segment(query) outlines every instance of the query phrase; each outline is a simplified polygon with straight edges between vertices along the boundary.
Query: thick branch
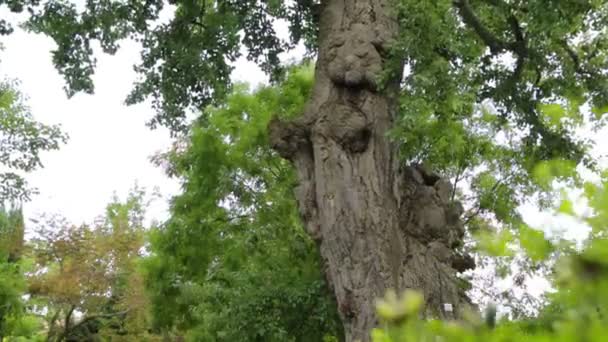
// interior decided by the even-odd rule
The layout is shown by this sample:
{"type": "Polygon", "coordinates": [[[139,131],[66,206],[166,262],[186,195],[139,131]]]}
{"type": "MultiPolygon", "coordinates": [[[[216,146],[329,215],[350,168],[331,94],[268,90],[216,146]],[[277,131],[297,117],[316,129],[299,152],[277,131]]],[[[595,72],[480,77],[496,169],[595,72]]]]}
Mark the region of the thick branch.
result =
{"type": "Polygon", "coordinates": [[[476,33],[489,48],[492,54],[497,54],[508,49],[508,44],[497,37],[486,28],[481,22],[470,6],[468,0],[454,0],[453,3],[458,10],[465,24],[473,29],[476,33]]]}
{"type": "Polygon", "coordinates": [[[275,117],[270,121],[268,126],[270,143],[272,148],[276,151],[284,158],[293,161],[299,152],[305,152],[310,153],[311,146],[310,139],[310,129],[304,124],[296,121],[284,122],[275,117]]]}
{"type": "Polygon", "coordinates": [[[294,188],[300,214],[305,224],[306,230],[315,241],[320,241],[322,237],[317,215],[317,207],[315,190],[314,163],[312,144],[310,137],[311,133],[311,121],[304,115],[299,118],[292,121],[286,122],[274,117],[269,123],[268,128],[271,147],[284,158],[291,161],[294,165],[298,174],[298,186],[294,188]]]}
{"type": "Polygon", "coordinates": [[[513,51],[520,55],[527,55],[527,51],[526,42],[523,32],[518,20],[515,16],[511,14],[508,19],[508,22],[515,35],[515,42],[511,43],[509,47],[513,51]]]}
{"type": "Polygon", "coordinates": [[[55,323],[59,317],[60,311],[61,310],[57,310],[54,314],[49,321],[48,326],[49,326],[47,334],[47,338],[46,340],[47,342],[51,341],[55,333],[55,323]]]}
{"type": "Polygon", "coordinates": [[[510,11],[509,3],[508,5],[504,0],[483,0],[488,4],[498,8],[500,10],[504,11],[509,12],[509,15],[507,21],[511,28],[515,36],[515,41],[506,44],[505,48],[521,56],[527,55],[527,50],[526,43],[523,32],[519,23],[516,17],[510,11]]]}
{"type": "Polygon", "coordinates": [[[578,55],[569,45],[566,40],[561,40],[561,45],[568,55],[572,62],[574,67],[574,70],[578,73],[582,75],[589,74],[582,66],[580,61],[580,57],[578,55]]]}
{"type": "MultiPolygon", "coordinates": [[[[514,41],[510,42],[505,42],[499,38],[483,25],[469,4],[468,0],[454,0],[453,3],[458,10],[465,24],[474,30],[476,33],[489,48],[493,54],[497,54],[503,51],[510,51],[521,57],[527,57],[528,53],[527,42],[520,24],[517,18],[511,12],[508,17],[507,21],[511,28],[514,34],[514,41]]],[[[486,0],[487,4],[503,9],[507,9],[509,5],[500,0],[486,0]]]]}
{"type": "Polygon", "coordinates": [[[71,328],[70,325],[72,315],[76,308],[74,305],[72,305],[69,310],[65,318],[64,325],[64,330],[62,338],[59,340],[63,339],[66,339],[68,335],[71,328]]]}
{"type": "MultiPolygon", "coordinates": [[[[509,14],[507,21],[514,36],[514,40],[510,42],[505,42],[492,33],[483,25],[470,6],[468,0],[454,0],[453,3],[459,10],[459,12],[465,24],[472,28],[487,46],[489,47],[492,54],[496,54],[505,51],[511,51],[517,56],[516,65],[512,74],[501,84],[496,87],[495,93],[500,93],[505,90],[513,87],[520,79],[523,73],[526,63],[526,61],[530,54],[527,42],[522,28],[518,20],[513,13],[509,14]]],[[[485,0],[485,2],[500,9],[507,10],[509,5],[501,0],[485,0]]]]}
{"type": "Polygon", "coordinates": [[[99,314],[88,316],[83,319],[82,320],[71,327],[71,330],[74,330],[88,322],[93,320],[100,319],[110,318],[118,316],[125,315],[129,312],[131,311],[131,309],[127,309],[119,312],[103,314],[99,314]]]}

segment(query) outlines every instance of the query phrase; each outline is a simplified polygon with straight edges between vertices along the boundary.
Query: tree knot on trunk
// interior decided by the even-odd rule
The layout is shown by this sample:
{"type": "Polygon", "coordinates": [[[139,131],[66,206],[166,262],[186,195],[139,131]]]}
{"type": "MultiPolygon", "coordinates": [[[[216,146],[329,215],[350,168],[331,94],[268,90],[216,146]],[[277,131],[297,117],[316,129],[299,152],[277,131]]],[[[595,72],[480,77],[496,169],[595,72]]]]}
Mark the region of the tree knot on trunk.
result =
{"type": "Polygon", "coordinates": [[[371,125],[362,111],[353,104],[334,104],[325,106],[321,110],[321,114],[316,125],[316,131],[334,140],[341,146],[343,150],[353,153],[362,153],[367,149],[371,135],[371,125]]]}
{"type": "Polygon", "coordinates": [[[452,268],[453,268],[459,272],[464,272],[467,270],[473,269],[477,266],[473,257],[467,254],[461,253],[457,253],[452,256],[451,263],[452,268]]]}
{"type": "Polygon", "coordinates": [[[431,170],[429,166],[423,163],[417,163],[412,166],[413,170],[412,174],[419,176],[414,176],[419,183],[429,186],[435,186],[437,182],[441,181],[441,176],[437,173],[431,170]]]}
{"type": "Polygon", "coordinates": [[[312,153],[312,145],[310,139],[310,129],[308,125],[297,120],[286,122],[275,117],[270,120],[268,126],[269,138],[271,146],[274,150],[278,152],[280,156],[288,160],[293,161],[298,153],[312,153]]]}
{"type": "Polygon", "coordinates": [[[400,214],[400,226],[404,229],[406,234],[414,238],[421,243],[427,245],[427,253],[435,258],[440,262],[450,266],[458,271],[474,268],[474,262],[470,256],[457,254],[456,250],[462,246],[465,230],[461,219],[464,209],[460,202],[452,200],[453,188],[450,182],[425,166],[417,164],[405,167],[403,175],[404,190],[400,214]]]}
{"type": "Polygon", "coordinates": [[[331,80],[337,85],[359,89],[367,89],[373,91],[378,90],[378,80],[383,68],[383,62],[382,53],[385,46],[385,35],[381,34],[382,30],[374,30],[369,24],[357,23],[353,23],[349,30],[336,33],[329,42],[327,71],[331,80]]]}

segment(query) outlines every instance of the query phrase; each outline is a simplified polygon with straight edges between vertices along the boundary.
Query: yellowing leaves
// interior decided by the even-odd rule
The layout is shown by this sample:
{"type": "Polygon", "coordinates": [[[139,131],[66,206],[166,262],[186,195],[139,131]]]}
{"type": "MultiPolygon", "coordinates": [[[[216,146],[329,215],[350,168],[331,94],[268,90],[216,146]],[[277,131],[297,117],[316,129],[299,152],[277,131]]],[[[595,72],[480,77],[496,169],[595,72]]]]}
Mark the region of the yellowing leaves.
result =
{"type": "Polygon", "coordinates": [[[389,321],[399,321],[403,319],[417,315],[424,302],[424,298],[419,292],[411,290],[406,290],[398,297],[394,290],[388,290],[384,298],[378,301],[376,306],[379,315],[382,318],[389,321]]]}
{"type": "MultiPolygon", "coordinates": [[[[146,320],[147,301],[143,280],[138,268],[140,253],[144,243],[144,234],[143,219],[146,205],[143,201],[144,193],[136,188],[123,203],[117,199],[107,206],[106,216],[93,225],[84,225],[76,226],[58,217],[52,217],[41,221],[36,233],[37,237],[32,244],[36,267],[29,276],[30,290],[35,299],[45,303],[47,310],[58,318],[50,322],[51,332],[56,328],[57,322],[71,321],[71,312],[76,311],[85,319],[103,315],[122,320],[136,331],[144,333],[148,326],[142,322],[146,320]],[[119,317],[114,317],[115,312],[127,312],[119,317]]],[[[101,333],[111,336],[115,327],[101,333]]],[[[132,334],[127,340],[141,340],[132,334]]],[[[73,322],[72,327],[79,326],[73,322]]]]}

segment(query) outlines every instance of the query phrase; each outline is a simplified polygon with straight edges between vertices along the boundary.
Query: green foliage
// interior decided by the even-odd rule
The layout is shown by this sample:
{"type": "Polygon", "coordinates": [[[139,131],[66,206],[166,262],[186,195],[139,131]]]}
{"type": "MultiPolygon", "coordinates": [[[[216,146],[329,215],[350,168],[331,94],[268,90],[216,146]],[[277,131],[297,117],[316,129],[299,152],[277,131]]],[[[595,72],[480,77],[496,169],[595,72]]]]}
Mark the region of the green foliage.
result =
{"type": "Polygon", "coordinates": [[[0,262],[0,335],[10,334],[12,333],[11,322],[19,318],[23,313],[24,309],[21,297],[24,293],[25,289],[25,281],[23,275],[19,270],[19,266],[13,263],[9,263],[4,260],[0,262]]]}
{"type": "Polygon", "coordinates": [[[152,239],[152,256],[147,260],[149,285],[157,327],[167,329],[175,325],[189,332],[189,338],[196,341],[293,341],[321,341],[324,335],[338,335],[339,325],[334,306],[319,270],[320,266],[315,246],[303,230],[291,191],[296,179],[290,166],[268,147],[266,126],[275,113],[294,116],[301,111],[312,84],[312,71],[309,65],[290,72],[282,87],[264,87],[251,92],[243,85],[237,85],[223,107],[211,107],[206,110],[207,124],[194,126],[188,140],[171,152],[160,157],[159,161],[169,161],[168,172],[182,179],[183,193],[175,198],[171,205],[172,217],[164,226],[154,232],[152,239]]]}
{"type": "MultiPolygon", "coordinates": [[[[400,35],[393,46],[392,56],[406,65],[401,90],[399,112],[390,136],[398,144],[401,157],[408,162],[423,162],[452,180],[460,189],[454,195],[467,209],[464,216],[469,238],[464,249],[483,251],[477,258],[478,272],[473,274],[475,287],[486,287],[478,282],[487,268],[495,268],[498,275],[505,276],[517,267],[527,277],[548,271],[538,263],[554,255],[550,248],[522,259],[518,248],[530,248],[537,240],[526,228],[517,208],[532,203],[548,209],[556,199],[555,185],[577,187],[582,185],[577,169],[586,168],[597,172],[597,163],[588,155],[593,143],[579,132],[592,126],[603,127],[605,122],[607,91],[608,48],[605,27],[608,22],[608,8],[605,1],[505,1],[449,0],[433,1],[398,0],[394,2],[399,14],[400,35]],[[521,235],[525,235],[523,246],[507,244],[521,235]]],[[[498,292],[494,299],[508,305],[514,299],[498,292]]]]}
{"type": "Polygon", "coordinates": [[[22,254],[23,238],[23,219],[21,210],[7,210],[4,208],[0,208],[0,336],[4,336],[13,334],[17,334],[24,330],[20,326],[26,322],[21,321],[25,312],[25,308],[22,296],[25,294],[26,286],[25,278],[19,260],[22,254]]]}
{"type": "MultiPolygon", "coordinates": [[[[396,61],[387,61],[387,65],[407,66],[402,87],[401,106],[392,135],[401,147],[402,156],[407,160],[425,161],[459,181],[476,182],[480,169],[495,176],[497,198],[480,202],[479,213],[494,213],[501,222],[520,224],[515,208],[536,191],[547,190],[532,177],[533,169],[539,162],[560,159],[593,168],[594,164],[587,154],[590,142],[573,134],[583,123],[603,124],[608,89],[605,71],[608,39],[605,30],[608,14],[604,1],[560,1],[547,4],[543,1],[493,1],[445,0],[430,2],[400,0],[393,3],[397,13],[400,32],[389,53],[396,61]],[[580,111],[587,104],[593,113],[580,111]]],[[[324,9],[311,0],[286,1],[168,1],[175,13],[168,23],[158,23],[159,13],[169,5],[162,1],[88,1],[81,10],[73,3],[53,0],[43,4],[21,0],[6,3],[13,12],[27,10],[32,14],[25,25],[31,30],[49,35],[58,44],[53,58],[58,70],[66,77],[68,94],[94,91],[91,79],[95,64],[93,44],[99,42],[104,52],[115,53],[122,39],[132,38],[143,42],[142,62],[135,68],[142,77],[128,97],[127,103],[137,103],[151,97],[158,114],[150,123],[165,125],[180,133],[188,130],[184,114],[190,109],[203,114],[198,118],[204,126],[209,112],[203,110],[209,103],[220,107],[231,90],[230,65],[245,51],[247,58],[257,62],[275,81],[280,79],[284,69],[277,55],[304,41],[309,51],[316,51],[319,11],[324,9]],[[279,39],[274,24],[277,20],[289,24],[289,40],[279,39]]]]}
{"type": "MultiPolygon", "coordinates": [[[[584,124],[603,125],[608,91],[605,71],[608,39],[605,30],[608,14],[604,1],[514,1],[441,0],[432,2],[400,0],[393,2],[400,30],[388,54],[395,60],[387,60],[388,73],[401,74],[401,70],[391,70],[390,66],[406,66],[399,108],[391,135],[405,161],[424,161],[459,184],[471,184],[472,190],[457,195],[466,204],[468,223],[480,216],[516,231],[522,222],[516,209],[534,195],[547,207],[552,196],[547,183],[537,176],[535,167],[540,163],[558,160],[595,169],[596,165],[588,154],[591,142],[574,134],[584,124]],[[582,111],[585,106],[592,108],[592,112],[582,111]]],[[[13,11],[32,9],[26,25],[31,30],[49,35],[58,45],[53,57],[58,70],[66,77],[68,93],[94,90],[90,77],[94,70],[93,42],[99,42],[105,52],[114,54],[121,39],[133,38],[143,42],[142,61],[136,68],[141,77],[126,102],[137,103],[151,97],[158,112],[151,125],[164,124],[176,132],[187,132],[185,114],[189,109],[199,113],[197,126],[207,127],[212,111],[204,110],[209,104],[222,108],[233,87],[237,93],[242,90],[230,82],[231,64],[244,52],[277,82],[285,69],[279,62],[278,55],[303,41],[311,52],[316,50],[319,11],[325,9],[312,0],[284,1],[171,1],[175,15],[166,23],[158,23],[159,12],[168,6],[162,0],[149,1],[88,1],[81,10],[70,2],[50,1],[44,4],[18,1],[13,11]],[[289,40],[279,39],[273,21],[283,21],[289,25],[289,40]]],[[[210,149],[221,148],[213,139],[199,134],[210,149]]],[[[224,151],[209,151],[208,158],[219,157],[224,151]]],[[[570,174],[562,179],[573,184],[578,180],[570,174]]],[[[207,173],[209,185],[219,181],[207,173]]]]}
{"type": "Polygon", "coordinates": [[[23,251],[24,239],[24,222],[21,208],[6,209],[3,205],[0,209],[0,260],[3,260],[7,262],[14,262],[19,260],[23,251]]]}
{"type": "MultiPolygon", "coordinates": [[[[21,207],[6,208],[5,204],[29,200],[31,195],[35,190],[28,186],[22,174],[35,170],[42,166],[40,155],[43,151],[56,150],[67,138],[57,126],[50,126],[35,121],[24,102],[24,96],[18,91],[16,82],[2,81],[0,85],[0,165],[1,169],[0,174],[0,340],[6,335],[14,339],[18,338],[32,340],[41,327],[41,320],[27,312],[24,297],[27,290],[27,280],[25,275],[30,269],[25,247],[24,236],[25,226],[21,207]]],[[[0,24],[0,31],[4,29],[3,20],[0,24]]]]}
{"type": "Polygon", "coordinates": [[[545,260],[549,255],[552,251],[552,245],[545,238],[543,232],[534,229],[524,225],[520,226],[520,233],[519,237],[522,248],[524,249],[526,253],[533,261],[537,262],[545,260]]]}
{"type": "Polygon", "coordinates": [[[513,240],[513,235],[507,230],[502,230],[501,232],[495,233],[487,231],[481,231],[476,237],[477,242],[479,250],[488,254],[495,257],[509,256],[513,256],[513,251],[509,248],[508,244],[513,240]]]}
{"type": "Polygon", "coordinates": [[[32,190],[27,185],[20,172],[29,172],[37,169],[42,166],[40,152],[58,149],[61,143],[66,142],[67,136],[61,132],[58,126],[50,126],[35,121],[24,103],[23,95],[16,89],[16,84],[5,81],[0,84],[0,165],[2,169],[0,173],[0,203],[6,203],[6,201],[18,201],[29,200],[32,190]]]}
{"type": "MultiPolygon", "coordinates": [[[[582,248],[578,250],[572,250],[569,245],[546,239],[541,232],[525,227],[521,228],[520,241],[526,253],[534,260],[543,260],[553,250],[559,251],[561,256],[553,268],[552,285],[556,290],[548,295],[550,301],[537,318],[517,321],[505,319],[500,320],[494,326],[492,312],[486,312],[486,320],[472,312],[465,313],[464,319],[458,322],[423,321],[418,318],[418,311],[421,307],[422,300],[417,293],[405,293],[402,298],[397,298],[393,292],[378,304],[378,312],[383,320],[382,327],[374,330],[372,334],[374,342],[419,341],[433,341],[439,338],[444,341],[603,341],[608,333],[607,318],[604,311],[608,303],[608,270],[606,261],[608,256],[608,241],[605,234],[600,234],[607,229],[603,220],[603,225],[594,227],[582,248]]],[[[593,211],[593,215],[578,218],[595,223],[595,218],[605,215],[608,211],[608,202],[601,200],[608,191],[608,182],[597,184],[588,183],[586,197],[593,211]]]]}
{"type": "Polygon", "coordinates": [[[30,314],[26,314],[16,318],[10,319],[7,323],[7,330],[10,342],[41,342],[45,340],[43,335],[44,327],[43,321],[37,316],[30,314]]]}
{"type": "MultiPolygon", "coordinates": [[[[127,103],[139,103],[150,97],[159,114],[149,123],[153,126],[165,125],[177,131],[187,130],[185,118],[188,109],[198,110],[210,104],[220,104],[231,88],[230,74],[232,70],[231,64],[244,54],[247,59],[255,62],[276,81],[284,71],[278,55],[295,47],[298,43],[304,42],[311,52],[315,48],[317,29],[316,3],[311,0],[290,1],[222,1],[216,2],[200,0],[178,1],[147,0],[143,1],[87,1],[82,10],[72,2],[55,0],[44,2],[25,0],[0,2],[7,5],[14,12],[22,12],[25,8],[32,14],[25,24],[28,29],[48,35],[56,42],[57,46],[53,53],[53,62],[66,81],[66,93],[71,96],[80,91],[91,93],[95,89],[91,77],[95,70],[94,44],[98,42],[104,53],[115,54],[122,39],[131,38],[140,41],[143,46],[140,64],[135,67],[142,77],[128,97],[127,103]],[[289,39],[281,39],[275,29],[275,20],[283,20],[289,24],[289,39]],[[159,15],[163,9],[175,9],[173,18],[167,23],[158,24],[159,15]]],[[[7,34],[11,32],[6,23],[0,22],[0,34],[7,34]]]]}
{"type": "MultiPolygon", "coordinates": [[[[405,57],[406,69],[399,116],[391,136],[400,143],[402,156],[409,161],[424,161],[460,182],[474,184],[472,198],[477,214],[492,213],[501,222],[519,224],[516,208],[537,191],[545,192],[549,190],[546,183],[534,176],[537,164],[558,159],[576,166],[581,163],[594,170],[595,165],[587,154],[591,142],[575,135],[576,130],[591,122],[600,123],[608,94],[606,75],[608,37],[603,29],[608,21],[608,10],[604,1],[561,1],[548,4],[543,1],[490,1],[446,0],[431,2],[399,0],[396,5],[400,15],[401,34],[394,47],[396,56],[405,57]],[[595,115],[581,110],[583,104],[597,109],[595,115]]],[[[568,174],[570,181],[577,180],[568,174]]]]}
{"type": "Polygon", "coordinates": [[[147,332],[149,325],[149,301],[145,294],[143,275],[140,265],[141,253],[144,246],[145,227],[143,222],[146,208],[145,193],[136,187],[124,202],[116,198],[107,206],[105,215],[93,225],[74,226],[62,218],[54,217],[39,221],[39,226],[36,230],[36,238],[28,242],[35,262],[27,277],[29,300],[40,308],[44,308],[47,329],[44,333],[48,341],[77,341],[98,339],[115,341],[154,340],[147,332]]]}

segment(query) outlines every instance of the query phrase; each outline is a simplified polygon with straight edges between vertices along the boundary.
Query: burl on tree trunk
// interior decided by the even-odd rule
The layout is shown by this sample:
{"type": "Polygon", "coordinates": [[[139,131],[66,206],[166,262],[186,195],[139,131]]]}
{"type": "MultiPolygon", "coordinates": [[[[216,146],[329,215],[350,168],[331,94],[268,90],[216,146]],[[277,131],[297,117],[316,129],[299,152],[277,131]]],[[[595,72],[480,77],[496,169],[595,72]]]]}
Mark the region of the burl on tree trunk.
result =
{"type": "Polygon", "coordinates": [[[299,176],[299,184],[295,190],[300,211],[308,232],[318,244],[325,267],[326,277],[335,294],[344,326],[347,341],[368,341],[370,330],[376,325],[375,302],[390,288],[401,291],[407,288],[420,290],[424,295],[426,304],[425,316],[453,318],[469,303],[457,281],[456,272],[470,266],[453,249],[462,239],[464,232],[460,219],[462,208],[458,203],[450,204],[451,184],[422,167],[406,166],[397,159],[394,147],[386,136],[398,108],[396,100],[400,75],[396,76],[380,89],[376,83],[385,65],[387,44],[398,34],[398,25],[389,0],[322,0],[319,37],[319,50],[312,95],[302,116],[290,123],[273,119],[269,125],[271,145],[281,156],[293,162],[299,176]]]}

